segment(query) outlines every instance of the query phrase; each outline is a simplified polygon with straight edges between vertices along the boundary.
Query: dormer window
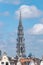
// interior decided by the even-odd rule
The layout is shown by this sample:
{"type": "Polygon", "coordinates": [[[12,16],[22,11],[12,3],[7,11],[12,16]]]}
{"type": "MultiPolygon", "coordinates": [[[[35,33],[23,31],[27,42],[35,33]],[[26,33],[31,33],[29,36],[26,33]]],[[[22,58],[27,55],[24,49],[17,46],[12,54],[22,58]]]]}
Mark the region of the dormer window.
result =
{"type": "Polygon", "coordinates": [[[5,63],[3,62],[1,62],[2,65],[5,63]]]}

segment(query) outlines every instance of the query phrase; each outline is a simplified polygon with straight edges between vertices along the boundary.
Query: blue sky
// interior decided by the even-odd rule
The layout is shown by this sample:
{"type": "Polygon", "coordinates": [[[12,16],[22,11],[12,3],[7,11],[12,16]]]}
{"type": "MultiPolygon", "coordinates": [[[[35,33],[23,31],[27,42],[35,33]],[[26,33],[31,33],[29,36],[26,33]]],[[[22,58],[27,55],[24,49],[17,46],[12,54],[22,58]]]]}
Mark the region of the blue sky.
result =
{"type": "Polygon", "coordinates": [[[30,52],[31,54],[32,52],[33,56],[38,57],[40,58],[43,54],[43,0],[21,0],[23,1],[19,0],[0,0],[0,51],[1,49],[3,53],[5,51],[8,55],[9,56],[16,56],[16,48],[17,40],[16,42],[17,36],[17,32],[19,21],[19,13],[21,9],[22,17],[22,21],[24,29],[25,44],[26,50],[26,55],[28,56],[30,52]]]}

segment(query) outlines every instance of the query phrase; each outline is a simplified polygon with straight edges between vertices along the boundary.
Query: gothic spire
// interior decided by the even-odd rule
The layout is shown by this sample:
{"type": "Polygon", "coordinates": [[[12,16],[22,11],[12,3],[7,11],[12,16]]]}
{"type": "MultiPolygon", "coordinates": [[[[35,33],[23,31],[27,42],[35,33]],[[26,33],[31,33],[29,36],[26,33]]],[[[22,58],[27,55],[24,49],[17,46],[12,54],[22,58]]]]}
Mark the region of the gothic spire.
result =
{"type": "Polygon", "coordinates": [[[25,48],[24,39],[24,35],[22,23],[21,16],[21,10],[20,12],[20,16],[18,29],[18,33],[17,44],[17,56],[20,57],[24,57],[25,55],[25,48]]]}
{"type": "Polygon", "coordinates": [[[22,25],[21,13],[21,10],[20,13],[19,25],[22,25]]]}
{"type": "Polygon", "coordinates": [[[20,10],[19,20],[19,24],[18,29],[21,28],[23,29],[22,22],[22,17],[21,12],[20,10]]]}

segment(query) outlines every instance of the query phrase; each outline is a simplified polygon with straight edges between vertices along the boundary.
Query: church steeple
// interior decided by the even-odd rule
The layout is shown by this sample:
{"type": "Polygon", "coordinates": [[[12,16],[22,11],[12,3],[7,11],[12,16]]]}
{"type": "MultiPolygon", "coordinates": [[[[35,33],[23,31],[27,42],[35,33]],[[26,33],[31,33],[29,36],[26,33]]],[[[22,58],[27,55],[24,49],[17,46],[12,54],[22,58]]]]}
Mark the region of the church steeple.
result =
{"type": "Polygon", "coordinates": [[[24,42],[25,38],[24,40],[24,35],[22,23],[21,14],[21,10],[20,12],[20,16],[18,29],[18,33],[17,44],[17,56],[20,57],[25,57],[25,46],[24,42]]]}

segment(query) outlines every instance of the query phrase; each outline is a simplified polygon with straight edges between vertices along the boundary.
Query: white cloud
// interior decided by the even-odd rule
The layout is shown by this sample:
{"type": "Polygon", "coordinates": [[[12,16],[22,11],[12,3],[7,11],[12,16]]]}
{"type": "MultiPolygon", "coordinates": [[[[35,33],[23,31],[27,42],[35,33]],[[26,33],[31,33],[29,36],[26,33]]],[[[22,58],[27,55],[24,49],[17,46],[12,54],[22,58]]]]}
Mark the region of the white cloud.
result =
{"type": "Polygon", "coordinates": [[[43,23],[43,18],[41,18],[40,22],[43,23]]]}
{"type": "Polygon", "coordinates": [[[6,41],[2,40],[0,40],[0,49],[4,49],[7,45],[6,41]]]}
{"type": "Polygon", "coordinates": [[[16,14],[19,18],[20,9],[21,11],[22,17],[25,18],[30,18],[39,17],[42,13],[37,7],[33,5],[31,6],[26,5],[22,5],[16,12],[16,14]]]}
{"type": "Polygon", "coordinates": [[[9,37],[8,42],[11,43],[16,43],[16,38],[14,38],[16,33],[17,32],[10,32],[8,35],[8,39],[9,37]]]}
{"type": "Polygon", "coordinates": [[[31,34],[43,34],[43,24],[35,24],[32,29],[28,30],[28,33],[31,34]]]}
{"type": "Polygon", "coordinates": [[[16,41],[12,36],[9,40],[10,43],[16,43],[16,41]]]}
{"type": "Polygon", "coordinates": [[[15,0],[13,3],[13,4],[17,4],[15,5],[20,4],[20,1],[19,0],[15,0]]]}
{"type": "Polygon", "coordinates": [[[43,43],[43,39],[38,39],[37,42],[42,43],[43,43]]]}
{"type": "Polygon", "coordinates": [[[0,12],[0,15],[5,16],[9,16],[11,14],[7,11],[3,12],[0,12]]]}
{"type": "Polygon", "coordinates": [[[3,0],[0,0],[0,2],[3,2],[3,0]]]}
{"type": "Polygon", "coordinates": [[[0,22],[0,27],[3,27],[4,23],[2,22],[0,22]]]}
{"type": "Polygon", "coordinates": [[[7,11],[6,10],[3,14],[6,16],[9,16],[9,12],[7,11]]]}
{"type": "Polygon", "coordinates": [[[20,4],[20,0],[0,0],[0,2],[6,3],[9,4],[16,4],[14,5],[20,4]]]}

